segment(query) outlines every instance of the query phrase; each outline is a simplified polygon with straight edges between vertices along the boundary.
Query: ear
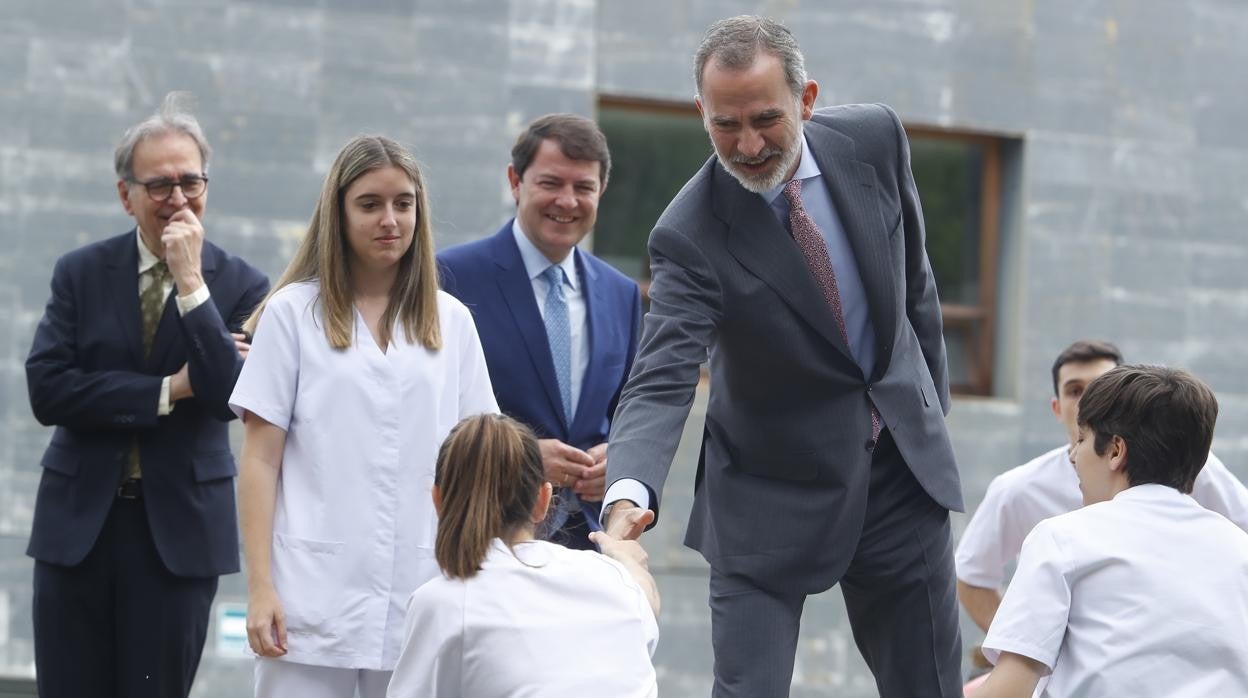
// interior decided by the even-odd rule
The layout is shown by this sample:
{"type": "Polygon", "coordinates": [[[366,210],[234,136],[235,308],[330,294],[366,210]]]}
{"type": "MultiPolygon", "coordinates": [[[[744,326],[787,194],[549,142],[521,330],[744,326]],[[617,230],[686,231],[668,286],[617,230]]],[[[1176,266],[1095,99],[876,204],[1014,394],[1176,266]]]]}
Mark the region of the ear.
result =
{"type": "Polygon", "coordinates": [[[129,188],[128,184],[123,180],[119,179],[117,182],[117,188],[119,197],[124,208],[127,213],[133,216],[134,212],[131,203],[128,198],[129,188]]]}
{"type": "Polygon", "coordinates": [[[1114,435],[1111,440],[1107,454],[1111,471],[1125,473],[1124,467],[1127,461],[1128,453],[1128,444],[1119,435],[1114,435]]]}
{"type": "Polygon", "coordinates": [[[535,524],[539,523],[545,520],[551,501],[553,494],[553,488],[550,482],[544,482],[539,490],[538,496],[531,514],[531,521],[535,524]]]}
{"type": "Polygon", "coordinates": [[[700,95],[695,95],[695,105],[699,113],[700,117],[705,121],[706,116],[703,103],[701,99],[700,95]]]}
{"type": "Polygon", "coordinates": [[[1061,419],[1060,406],[1060,402],[1057,397],[1050,398],[1050,405],[1051,411],[1055,417],[1060,423],[1061,419]]]}
{"type": "Polygon", "coordinates": [[[513,198],[518,204],[519,195],[519,191],[521,183],[521,178],[512,164],[509,164],[507,170],[507,174],[513,198]]]}
{"type": "Polygon", "coordinates": [[[803,89],[801,96],[801,119],[808,120],[812,117],[814,107],[818,93],[818,84],[813,80],[808,80],[803,89]]]}
{"type": "Polygon", "coordinates": [[[431,497],[436,514],[440,517],[441,512],[442,498],[440,489],[436,484],[432,486],[431,493],[431,497]]]}

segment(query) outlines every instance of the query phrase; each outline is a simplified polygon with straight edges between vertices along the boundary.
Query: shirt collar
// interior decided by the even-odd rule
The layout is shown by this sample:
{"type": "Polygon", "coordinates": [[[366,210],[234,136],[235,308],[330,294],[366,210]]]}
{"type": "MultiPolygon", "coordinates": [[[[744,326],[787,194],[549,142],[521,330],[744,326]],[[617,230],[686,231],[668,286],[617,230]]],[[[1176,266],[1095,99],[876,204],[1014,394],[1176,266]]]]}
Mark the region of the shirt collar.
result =
{"type": "Polygon", "coordinates": [[[1187,497],[1187,495],[1172,487],[1154,483],[1148,483],[1129,487],[1115,495],[1112,499],[1125,501],[1129,500],[1136,501],[1171,501],[1187,497]]]}
{"type": "MultiPolygon", "coordinates": [[[[821,176],[821,171],[809,147],[806,137],[803,132],[802,139],[802,150],[797,168],[791,180],[803,180],[821,176]]],[[[789,182],[785,181],[760,195],[771,205],[774,205],[783,192],[783,188],[789,182]]]]}
{"type": "Polygon", "coordinates": [[[136,225],[136,238],[138,250],[138,273],[143,274],[161,260],[151,252],[143,240],[141,231],[136,225]]]}
{"type": "MultiPolygon", "coordinates": [[[[531,281],[541,276],[552,263],[531,241],[523,231],[518,220],[514,218],[512,228],[513,236],[519,249],[528,277],[531,281]]],[[[579,288],[578,278],[576,270],[575,259],[577,248],[573,247],[572,252],[566,256],[564,260],[558,264],[564,272],[564,281],[575,290],[579,288]]]]}

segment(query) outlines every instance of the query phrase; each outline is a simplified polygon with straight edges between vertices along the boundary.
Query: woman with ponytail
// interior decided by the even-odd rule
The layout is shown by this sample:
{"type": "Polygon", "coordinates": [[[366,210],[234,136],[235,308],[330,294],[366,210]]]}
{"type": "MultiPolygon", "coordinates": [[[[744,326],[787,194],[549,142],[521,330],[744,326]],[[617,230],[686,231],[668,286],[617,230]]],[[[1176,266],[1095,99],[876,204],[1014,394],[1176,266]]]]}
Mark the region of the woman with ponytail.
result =
{"type": "Polygon", "coordinates": [[[360,136],[346,144],[329,170],[307,232],[286,272],[246,325],[255,338],[229,403],[245,422],[239,490],[249,593],[247,628],[250,646],[257,655],[255,696],[311,698],[383,697],[401,647],[404,603],[413,590],[438,573],[433,551],[436,517],[428,498],[439,444],[464,416],[497,410],[480,344],[469,310],[437,287],[429,207],[424,182],[414,159],[402,146],[384,137],[360,136]]]}
{"type": "Polygon", "coordinates": [[[415,590],[408,602],[405,643],[389,688],[388,698],[511,698],[527,696],[611,696],[615,698],[657,697],[656,675],[650,659],[657,641],[658,592],[646,566],[646,552],[634,541],[618,541],[598,532],[590,536],[604,553],[576,550],[534,539],[535,526],[545,519],[553,491],[544,476],[540,448],[530,429],[507,417],[493,414],[473,416],[456,425],[438,454],[432,498],[439,517],[435,551],[444,575],[415,590]]]}

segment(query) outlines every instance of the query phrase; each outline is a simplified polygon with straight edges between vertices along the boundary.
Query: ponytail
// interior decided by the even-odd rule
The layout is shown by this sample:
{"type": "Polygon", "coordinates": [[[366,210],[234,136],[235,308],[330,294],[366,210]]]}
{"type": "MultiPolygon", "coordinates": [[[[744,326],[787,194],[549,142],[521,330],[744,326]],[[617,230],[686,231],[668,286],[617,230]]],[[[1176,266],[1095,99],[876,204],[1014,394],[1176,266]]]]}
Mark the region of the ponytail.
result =
{"type": "Polygon", "coordinates": [[[468,579],[480,570],[493,538],[508,539],[513,532],[531,524],[531,517],[544,477],[540,451],[536,438],[527,427],[503,415],[482,414],[462,420],[450,433],[439,450],[434,480],[442,494],[434,557],[448,577],[468,579]]]}

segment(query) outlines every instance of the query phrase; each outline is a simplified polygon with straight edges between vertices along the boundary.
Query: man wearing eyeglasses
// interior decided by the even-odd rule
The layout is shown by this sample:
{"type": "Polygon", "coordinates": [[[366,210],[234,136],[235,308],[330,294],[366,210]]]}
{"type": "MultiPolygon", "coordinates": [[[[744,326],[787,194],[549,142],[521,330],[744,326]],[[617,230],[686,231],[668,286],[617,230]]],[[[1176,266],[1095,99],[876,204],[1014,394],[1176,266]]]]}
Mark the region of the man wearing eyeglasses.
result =
{"type": "Polygon", "coordinates": [[[124,209],[137,221],[134,230],[71,251],[58,261],[52,275],[51,296],[26,363],[29,396],[36,419],[55,429],[44,456],[28,554],[35,558],[33,612],[38,690],[42,698],[98,696],[134,698],[188,696],[200,658],[219,575],[238,572],[239,562],[233,480],[237,470],[227,437],[228,399],[250,344],[238,328],[269,289],[264,274],[204,239],[203,217],[207,196],[209,147],[194,116],[181,105],[183,94],[168,95],[158,113],[127,130],[116,152],[117,189],[124,209]]]}

